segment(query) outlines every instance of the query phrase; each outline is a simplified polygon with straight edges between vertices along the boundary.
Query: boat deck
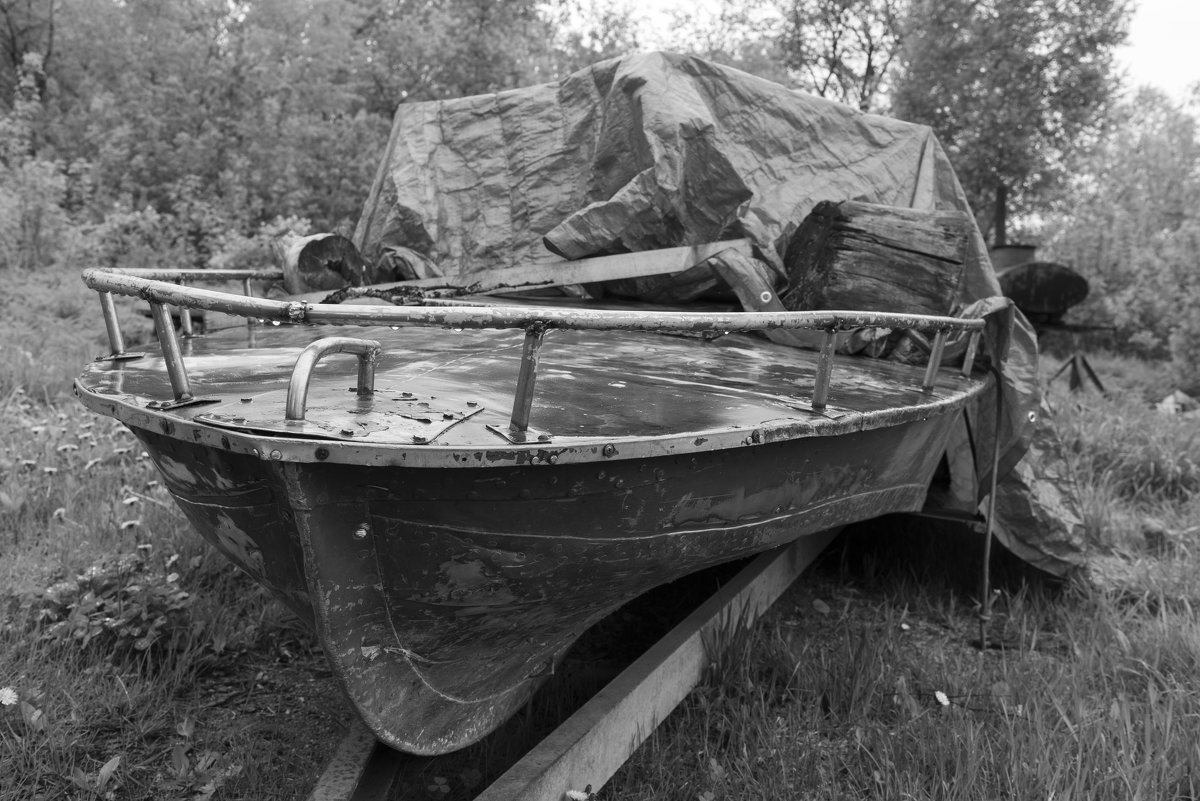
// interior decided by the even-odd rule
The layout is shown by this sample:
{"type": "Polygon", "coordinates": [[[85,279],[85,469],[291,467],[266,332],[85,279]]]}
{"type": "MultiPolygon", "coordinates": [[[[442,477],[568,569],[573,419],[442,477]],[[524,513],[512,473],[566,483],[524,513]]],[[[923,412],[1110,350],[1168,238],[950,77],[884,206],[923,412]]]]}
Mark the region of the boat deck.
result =
{"type": "MultiPolygon", "coordinates": [[[[313,461],[313,442],[326,442],[325,459],[360,463],[475,464],[512,457],[516,446],[500,434],[509,424],[524,340],[520,330],[457,330],[416,326],[242,326],[183,340],[183,355],[196,397],[210,402],[162,410],[150,408],[172,398],[164,360],[153,344],[139,360],[91,363],[76,385],[84,404],[149,430],[183,429],[173,435],[201,441],[223,436],[222,447],[288,460],[313,461]],[[313,370],[304,422],[285,421],[285,402],[293,366],[304,346],[332,334],[377,340],[382,346],[373,396],[355,395],[356,363],[348,354],[328,357],[313,370]]],[[[921,390],[924,368],[867,358],[837,357],[827,407],[818,413],[809,406],[818,360],[817,352],[773,344],[754,334],[730,334],[713,339],[639,332],[550,330],[542,347],[531,417],[531,444],[569,461],[579,451],[610,445],[627,458],[862,430],[956,410],[985,383],[942,368],[932,391],[921,390]]]]}

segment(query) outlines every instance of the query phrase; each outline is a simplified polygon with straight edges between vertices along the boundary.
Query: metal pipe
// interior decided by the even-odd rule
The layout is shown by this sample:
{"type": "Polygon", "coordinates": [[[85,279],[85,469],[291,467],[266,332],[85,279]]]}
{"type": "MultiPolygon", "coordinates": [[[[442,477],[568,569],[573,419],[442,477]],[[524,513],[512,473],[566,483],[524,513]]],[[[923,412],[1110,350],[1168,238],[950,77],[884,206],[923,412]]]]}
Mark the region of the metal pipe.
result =
{"type": "MultiPolygon", "coordinates": [[[[194,335],[193,326],[193,322],[190,308],[184,305],[179,307],[180,323],[181,333],[184,338],[190,338],[194,335]]],[[[181,279],[176,282],[182,287],[186,287],[185,282],[181,279]]]]}
{"type": "Polygon", "coordinates": [[[973,368],[981,335],[978,331],[972,331],[968,336],[967,348],[964,357],[962,368],[962,374],[965,378],[970,376],[973,368]]]}
{"type": "Polygon", "coordinates": [[[519,374],[510,423],[510,429],[517,432],[524,432],[528,430],[536,379],[536,374],[540,351],[546,329],[546,325],[535,323],[526,328],[519,374]]]}
{"type": "Polygon", "coordinates": [[[936,332],[922,386],[922,390],[928,392],[932,390],[936,381],[936,375],[940,367],[949,330],[945,328],[940,328],[936,332]]]}
{"type": "Polygon", "coordinates": [[[150,308],[176,403],[190,401],[193,397],[171,314],[167,307],[162,303],[151,301],[150,308]]]}
{"type": "Polygon", "coordinates": [[[819,356],[811,405],[813,410],[822,411],[826,408],[836,343],[836,329],[830,328],[825,331],[819,356]]]}
{"type": "Polygon", "coordinates": [[[375,367],[382,347],[378,341],[346,337],[327,337],[312,343],[303,350],[297,359],[290,379],[285,407],[285,420],[305,420],[307,397],[312,372],[318,362],[325,356],[336,353],[350,353],[358,356],[358,383],[356,389],[358,396],[371,395],[374,391],[375,367]]]}
{"type": "Polygon", "coordinates": [[[524,328],[537,322],[551,328],[585,330],[685,331],[695,333],[785,329],[846,330],[865,327],[930,329],[943,328],[952,331],[974,331],[983,329],[983,320],[923,315],[852,311],[698,313],[694,312],[648,312],[508,306],[503,307],[441,306],[341,306],[330,304],[305,305],[303,320],[297,320],[295,303],[248,297],[194,287],[179,287],[173,284],[92,269],[84,272],[84,282],[94,289],[205,310],[288,323],[368,325],[373,324],[392,325],[409,324],[478,329],[489,328],[524,328]]]}
{"type": "Polygon", "coordinates": [[[106,291],[102,291],[98,293],[105,325],[109,341],[111,356],[121,356],[125,354],[123,338],[112,294],[106,291]]]}

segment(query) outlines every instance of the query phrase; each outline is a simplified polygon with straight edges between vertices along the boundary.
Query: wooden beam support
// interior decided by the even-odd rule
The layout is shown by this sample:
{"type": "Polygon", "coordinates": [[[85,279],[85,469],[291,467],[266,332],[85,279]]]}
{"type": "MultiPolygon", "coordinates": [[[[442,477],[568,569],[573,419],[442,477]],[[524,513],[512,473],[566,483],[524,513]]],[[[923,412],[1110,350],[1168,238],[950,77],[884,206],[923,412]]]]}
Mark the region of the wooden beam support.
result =
{"type": "Polygon", "coordinates": [[[792,583],[835,537],[837,529],[810,535],[758,557],[664,637],[474,800],[486,801],[561,801],[568,790],[582,791],[590,785],[593,793],[606,783],[636,749],[699,682],[710,659],[704,640],[724,627],[757,619],[792,583]]]}

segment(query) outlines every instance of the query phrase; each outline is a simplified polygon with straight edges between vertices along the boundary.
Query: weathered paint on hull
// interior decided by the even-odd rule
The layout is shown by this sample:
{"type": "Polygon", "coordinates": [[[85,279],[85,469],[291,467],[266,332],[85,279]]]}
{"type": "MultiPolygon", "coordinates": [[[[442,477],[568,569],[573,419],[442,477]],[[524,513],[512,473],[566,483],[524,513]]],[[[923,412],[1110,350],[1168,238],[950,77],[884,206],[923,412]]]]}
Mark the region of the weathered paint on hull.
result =
{"type": "Polygon", "coordinates": [[[184,511],[203,536],[316,627],[337,674],[363,720],[389,745],[413,753],[434,754],[461,748],[487,734],[525,703],[565,650],[587,627],[630,599],[658,585],[708,566],[746,556],[816,531],[885,514],[919,509],[951,427],[945,414],[833,437],[810,437],[723,450],[586,464],[502,465],[454,470],[267,461],[135,428],[184,511]]]}

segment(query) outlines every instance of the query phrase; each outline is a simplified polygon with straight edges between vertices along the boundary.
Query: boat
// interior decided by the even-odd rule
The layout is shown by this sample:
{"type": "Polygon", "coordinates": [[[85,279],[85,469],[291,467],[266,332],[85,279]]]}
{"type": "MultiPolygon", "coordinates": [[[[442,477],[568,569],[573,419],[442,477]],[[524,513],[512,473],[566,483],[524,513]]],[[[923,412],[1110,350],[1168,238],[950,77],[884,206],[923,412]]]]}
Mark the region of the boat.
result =
{"type": "Polygon", "coordinates": [[[344,306],[247,297],[177,284],[169,270],[150,278],[92,269],[83,278],[100,293],[113,339],[111,353],[88,366],[75,385],[84,406],[122,421],[138,437],[176,502],[203,537],[316,629],[345,692],[371,730],[387,745],[418,754],[444,753],[480,739],[524,704],[572,642],[592,624],[653,586],[850,522],[921,508],[954,422],[991,379],[933,362],[921,367],[774,345],[751,334],[769,327],[814,329],[826,336],[865,325],[978,335],[982,320],[846,312],[715,313],[574,309],[544,305],[344,306]],[[151,304],[162,351],[130,358],[119,335],[113,294],[141,297],[151,304]],[[187,339],[176,333],[169,306],[241,315],[250,323],[187,339]],[[712,340],[675,334],[718,333],[712,340]]]}
{"type": "Polygon", "coordinates": [[[368,263],[408,271],[349,291],[256,296],[261,282],[288,278],[277,271],[88,269],[82,278],[99,296],[110,352],[88,365],[74,387],[85,407],[123,422],[139,439],[177,503],[200,534],[315,629],[346,695],[367,727],[386,745],[415,754],[443,754],[481,739],[524,705],[580,633],[625,603],[659,584],[853,522],[922,509],[933,495],[959,497],[971,514],[1023,424],[1025,407],[995,404],[1011,390],[1003,360],[1021,347],[988,309],[1006,311],[974,223],[952,313],[881,308],[787,311],[764,275],[777,268],[788,215],[828,190],[878,203],[967,212],[948,162],[927,129],[865,115],[693,59],[656,55],[606,62],[552,87],[403,108],[353,241],[368,263]],[[691,280],[724,257],[738,306],[691,306],[661,288],[691,280]],[[147,301],[159,344],[152,353],[127,352],[116,297],[147,301]],[[882,330],[903,341],[927,343],[902,361],[847,354],[847,337],[882,330]],[[708,101],[687,106],[681,126],[657,113],[685,87],[708,101]],[[613,153],[643,135],[657,144],[634,153],[651,166],[618,165],[613,153]],[[526,266],[541,278],[516,287],[481,279],[526,266]],[[668,87],[646,114],[620,110],[660,85],[668,87]],[[740,101],[778,114],[736,115],[717,106],[740,101]],[[484,129],[521,134],[502,148],[479,133],[484,129]],[[594,253],[599,276],[567,278],[594,253]],[[589,291],[620,276],[623,298],[589,291]],[[803,181],[785,181],[785,159],[800,161],[803,181]],[[770,135],[730,127],[767,120],[770,135]],[[666,243],[646,233],[660,212],[666,243]],[[425,289],[450,282],[459,288],[452,298],[425,289]],[[550,284],[577,286],[556,298],[544,295],[550,284]],[[647,134],[618,129],[630,123],[656,126],[647,134]],[[196,312],[206,314],[203,336],[191,326],[196,312]],[[473,206],[500,197],[501,211],[473,206]],[[576,151],[596,162],[577,170],[576,151]],[[613,204],[632,197],[636,214],[613,204]],[[662,209],[675,186],[678,206],[662,209]],[[702,126],[696,108],[713,112],[702,126]]]}

